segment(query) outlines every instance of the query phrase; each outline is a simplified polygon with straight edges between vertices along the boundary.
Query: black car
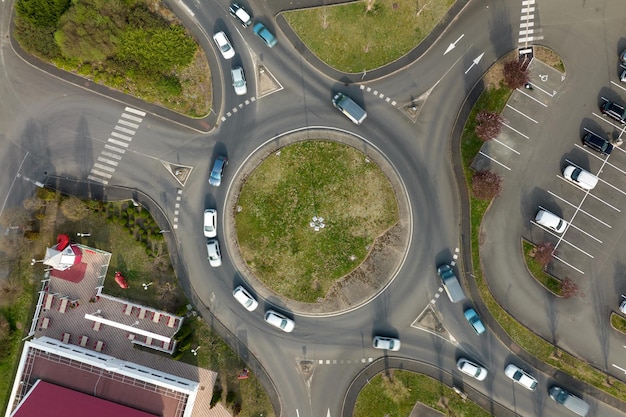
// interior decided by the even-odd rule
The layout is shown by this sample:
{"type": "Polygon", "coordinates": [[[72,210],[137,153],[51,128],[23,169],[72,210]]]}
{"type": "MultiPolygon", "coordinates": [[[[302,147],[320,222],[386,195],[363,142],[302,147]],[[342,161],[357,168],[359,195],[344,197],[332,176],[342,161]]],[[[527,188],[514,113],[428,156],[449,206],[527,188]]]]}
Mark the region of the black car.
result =
{"type": "Polygon", "coordinates": [[[602,104],[601,108],[601,112],[606,115],[614,119],[622,124],[626,124],[626,109],[622,106],[616,103],[607,100],[602,104]]]}
{"type": "Polygon", "coordinates": [[[610,155],[613,149],[613,145],[605,139],[590,132],[587,132],[583,137],[583,145],[593,149],[599,152],[604,155],[610,155]]]}

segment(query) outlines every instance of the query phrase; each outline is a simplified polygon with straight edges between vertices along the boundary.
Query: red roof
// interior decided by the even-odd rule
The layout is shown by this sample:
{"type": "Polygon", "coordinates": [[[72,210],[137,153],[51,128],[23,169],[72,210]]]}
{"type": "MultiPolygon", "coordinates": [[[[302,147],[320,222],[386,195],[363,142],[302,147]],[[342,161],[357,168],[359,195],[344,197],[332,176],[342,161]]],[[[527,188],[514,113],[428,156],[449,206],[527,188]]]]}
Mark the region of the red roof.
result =
{"type": "Polygon", "coordinates": [[[136,417],[155,417],[155,415],[96,397],[46,382],[39,379],[25,398],[12,415],[12,417],[39,417],[43,416],[50,417],[109,417],[113,416],[136,417]]]}

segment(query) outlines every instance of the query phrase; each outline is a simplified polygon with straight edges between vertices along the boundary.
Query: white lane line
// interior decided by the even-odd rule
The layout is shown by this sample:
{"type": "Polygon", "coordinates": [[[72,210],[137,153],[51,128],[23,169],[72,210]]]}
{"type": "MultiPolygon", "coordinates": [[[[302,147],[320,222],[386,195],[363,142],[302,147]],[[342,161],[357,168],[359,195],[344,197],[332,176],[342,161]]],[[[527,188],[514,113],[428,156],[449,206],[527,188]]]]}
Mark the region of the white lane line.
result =
{"type": "Polygon", "coordinates": [[[114,154],[106,151],[102,151],[101,154],[105,156],[107,156],[114,159],[118,160],[118,161],[122,159],[122,156],[120,155],[114,154]]]}
{"type": "Polygon", "coordinates": [[[618,208],[601,199],[593,194],[589,193],[589,197],[590,196],[594,198],[598,201],[605,204],[606,205],[619,213],[622,211],[618,208]]]}
{"type": "Polygon", "coordinates": [[[93,169],[92,168],[91,173],[108,179],[110,179],[112,176],[113,175],[103,172],[93,169]]]}
{"type": "Polygon", "coordinates": [[[125,125],[126,126],[136,129],[139,127],[139,124],[136,124],[119,118],[117,124],[125,125]]]}
{"type": "Polygon", "coordinates": [[[517,151],[513,148],[496,139],[494,139],[492,140],[500,144],[510,150],[518,155],[520,155],[520,152],[517,151]]]}
{"type": "Polygon", "coordinates": [[[140,110],[135,109],[130,107],[125,107],[125,111],[127,111],[143,117],[147,114],[146,113],[140,110]]]}
{"type": "Polygon", "coordinates": [[[124,147],[128,147],[129,145],[130,144],[120,141],[110,138],[107,141],[116,145],[124,147]]]}
{"type": "MultiPolygon", "coordinates": [[[[598,114],[594,112],[592,112],[593,115],[614,127],[617,130],[622,130],[623,128],[623,126],[619,126],[615,124],[607,118],[603,117],[603,116],[598,114]]],[[[585,129],[586,131],[590,132],[589,130],[585,129]]]]}
{"type": "Polygon", "coordinates": [[[547,108],[547,104],[544,103],[534,97],[530,95],[525,91],[518,88],[517,91],[521,93],[527,97],[533,100],[538,103],[547,108]]]}
{"type": "Polygon", "coordinates": [[[137,117],[124,113],[120,116],[126,119],[134,121],[138,123],[141,123],[143,119],[139,117],[137,117]]]}
{"type": "Polygon", "coordinates": [[[553,255],[553,257],[571,268],[584,275],[585,273],[581,270],[580,269],[575,267],[569,263],[560,258],[556,255],[553,255]]]}
{"type": "Polygon", "coordinates": [[[127,151],[124,149],[123,149],[113,146],[109,144],[105,144],[105,148],[119,153],[122,154],[123,154],[127,151]]]}
{"type": "Polygon", "coordinates": [[[533,122],[537,124],[538,124],[538,121],[528,116],[519,110],[516,109],[508,104],[506,104],[506,108],[507,107],[518,113],[523,116],[527,118],[533,122]]]}
{"type": "Polygon", "coordinates": [[[626,192],[620,189],[608,182],[603,180],[602,178],[599,178],[600,181],[605,184],[612,188],[616,191],[622,194],[622,195],[626,195],[626,192]]]}
{"type": "Polygon", "coordinates": [[[500,165],[510,171],[511,169],[507,166],[499,162],[493,158],[486,154],[481,151],[479,151],[480,154],[494,162],[500,165]]]}
{"type": "Polygon", "coordinates": [[[123,135],[119,133],[115,132],[111,132],[111,136],[131,142],[133,138],[129,136],[123,135]]]}
{"type": "MultiPolygon", "coordinates": [[[[600,223],[609,228],[613,228],[608,224],[606,223],[582,209],[580,207],[573,204],[563,198],[552,192],[548,190],[548,193],[554,197],[560,200],[570,206],[576,209],[580,212],[586,215],[600,223]]],[[[580,229],[574,226],[570,223],[570,225],[591,237],[601,243],[603,242],[592,236],[580,229]]]]}
{"type": "Polygon", "coordinates": [[[87,178],[94,181],[99,182],[105,185],[109,184],[108,183],[108,181],[91,175],[88,175],[87,178]]]}
{"type": "Polygon", "coordinates": [[[100,157],[98,157],[97,160],[101,162],[106,163],[113,166],[118,166],[119,162],[111,160],[106,158],[100,157]]]}
{"type": "Polygon", "coordinates": [[[131,135],[135,135],[136,131],[134,130],[129,129],[119,126],[115,126],[114,129],[131,135]]]}
{"type": "Polygon", "coordinates": [[[529,139],[529,136],[526,135],[519,131],[507,124],[503,123],[502,125],[510,129],[520,135],[526,139],[529,139]]]}
{"type": "Polygon", "coordinates": [[[623,90],[626,91],[626,88],[619,84],[614,82],[615,81],[611,81],[611,85],[612,84],[617,87],[618,87],[623,90]]]}
{"type": "Polygon", "coordinates": [[[94,166],[96,168],[104,170],[109,172],[114,173],[116,168],[103,165],[99,163],[95,163],[94,166]]]}

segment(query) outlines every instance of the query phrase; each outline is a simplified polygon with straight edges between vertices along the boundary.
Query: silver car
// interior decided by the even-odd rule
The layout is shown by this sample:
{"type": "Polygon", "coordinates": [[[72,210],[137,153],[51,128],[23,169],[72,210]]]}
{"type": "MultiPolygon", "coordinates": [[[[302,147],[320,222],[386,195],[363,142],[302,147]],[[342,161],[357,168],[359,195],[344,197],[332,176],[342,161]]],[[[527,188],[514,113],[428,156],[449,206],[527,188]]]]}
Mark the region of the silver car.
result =
{"type": "Polygon", "coordinates": [[[217,210],[213,209],[205,209],[204,214],[204,222],[203,229],[205,237],[210,238],[215,237],[217,234],[216,226],[217,222],[217,210]]]}
{"type": "Polygon", "coordinates": [[[290,319],[279,313],[273,310],[268,310],[265,314],[264,319],[267,323],[286,332],[292,332],[295,326],[294,322],[290,319]]]}
{"type": "Polygon", "coordinates": [[[224,32],[220,31],[213,35],[213,39],[224,59],[228,60],[233,58],[235,56],[235,52],[228,38],[224,32]]]}
{"type": "Polygon", "coordinates": [[[207,246],[208,258],[209,262],[212,267],[219,267],[222,263],[221,259],[221,255],[218,241],[214,239],[207,241],[207,246]]]}
{"type": "Polygon", "coordinates": [[[508,364],[505,369],[505,375],[510,378],[513,382],[517,383],[530,391],[534,391],[538,385],[538,381],[531,375],[520,368],[513,364],[508,364]]]}
{"type": "Polygon", "coordinates": [[[238,286],[233,292],[233,297],[247,310],[253,312],[258,306],[258,302],[254,299],[250,293],[241,286],[238,286]]]}
{"type": "Polygon", "coordinates": [[[393,351],[399,351],[401,344],[399,339],[379,336],[375,336],[373,339],[373,347],[377,349],[393,351]]]}
{"type": "Polygon", "coordinates": [[[238,66],[231,69],[232,84],[234,88],[235,94],[239,96],[247,94],[247,90],[246,81],[244,73],[243,68],[238,66]]]}
{"type": "Polygon", "coordinates": [[[473,362],[465,358],[460,358],[457,362],[457,369],[467,375],[480,381],[483,381],[486,377],[488,373],[484,367],[480,366],[473,362]]]}

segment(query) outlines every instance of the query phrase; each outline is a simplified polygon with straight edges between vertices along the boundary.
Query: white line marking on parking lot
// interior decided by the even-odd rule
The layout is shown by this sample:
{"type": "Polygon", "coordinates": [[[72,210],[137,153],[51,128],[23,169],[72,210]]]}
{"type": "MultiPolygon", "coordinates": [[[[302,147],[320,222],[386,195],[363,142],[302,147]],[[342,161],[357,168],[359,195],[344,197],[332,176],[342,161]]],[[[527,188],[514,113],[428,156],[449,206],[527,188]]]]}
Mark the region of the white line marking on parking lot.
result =
{"type": "MultiPolygon", "coordinates": [[[[589,195],[597,200],[618,212],[618,213],[622,211],[621,210],[596,196],[590,193],[589,194],[589,195]]],[[[613,186],[609,184],[605,182],[607,185],[611,186],[613,186]]],[[[621,190],[617,190],[619,191],[623,193],[621,190]]]]}
{"type": "Polygon", "coordinates": [[[616,86],[625,91],[626,91],[626,88],[617,83],[616,83],[613,81],[611,81],[611,85],[612,84],[616,86]]]}
{"type": "Polygon", "coordinates": [[[506,108],[507,107],[518,113],[523,116],[527,118],[533,122],[537,124],[538,124],[538,121],[528,116],[522,112],[516,109],[508,104],[506,104],[506,108]]]}
{"type": "MultiPolygon", "coordinates": [[[[580,208],[580,205],[582,205],[584,201],[584,197],[579,206],[577,206],[573,204],[552,192],[548,191],[549,194],[558,199],[571,206],[572,207],[576,208],[576,212],[580,211],[595,220],[609,228],[613,228],[610,225],[602,221],[596,217],[585,211],[580,208]]],[[[572,226],[586,234],[601,243],[603,242],[600,240],[590,235],[578,228],[572,225],[572,226]]]]}
{"type": "MultiPolygon", "coordinates": [[[[540,225],[533,220],[529,221],[538,227],[559,239],[559,241],[556,246],[559,247],[558,246],[559,242],[564,242],[588,256],[592,258],[594,258],[594,256],[584,251],[563,238],[550,230],[540,225]]],[[[541,205],[540,208],[542,208],[541,205]]]]}
{"type": "Polygon", "coordinates": [[[517,91],[521,93],[527,97],[531,99],[545,107],[547,107],[547,104],[544,103],[533,97],[527,93],[525,91],[518,88],[517,91]]]}
{"type": "Polygon", "coordinates": [[[585,274],[584,271],[581,270],[575,267],[569,263],[567,262],[555,255],[553,255],[554,258],[560,261],[571,268],[584,275],[585,274]]]}
{"type": "Polygon", "coordinates": [[[507,124],[503,123],[502,125],[512,130],[520,135],[526,139],[528,139],[530,138],[526,135],[519,131],[507,124]]]}
{"type": "MultiPolygon", "coordinates": [[[[614,128],[618,130],[622,130],[624,128],[621,126],[619,126],[615,124],[606,118],[594,112],[592,112],[593,115],[607,123],[614,127],[614,128]]],[[[586,129],[584,130],[591,133],[594,133],[586,129]]]]}
{"type": "Polygon", "coordinates": [[[493,139],[493,141],[498,143],[510,150],[518,155],[520,155],[520,152],[517,151],[511,147],[496,139],[493,139]]]}
{"type": "Polygon", "coordinates": [[[557,93],[555,91],[551,92],[551,93],[543,89],[538,85],[533,83],[530,83],[533,88],[534,89],[538,90],[551,97],[555,97],[553,96],[557,93]]]}
{"type": "Polygon", "coordinates": [[[499,162],[493,158],[487,155],[481,151],[479,151],[480,154],[494,162],[500,165],[508,170],[512,170],[509,167],[499,162]]]}

